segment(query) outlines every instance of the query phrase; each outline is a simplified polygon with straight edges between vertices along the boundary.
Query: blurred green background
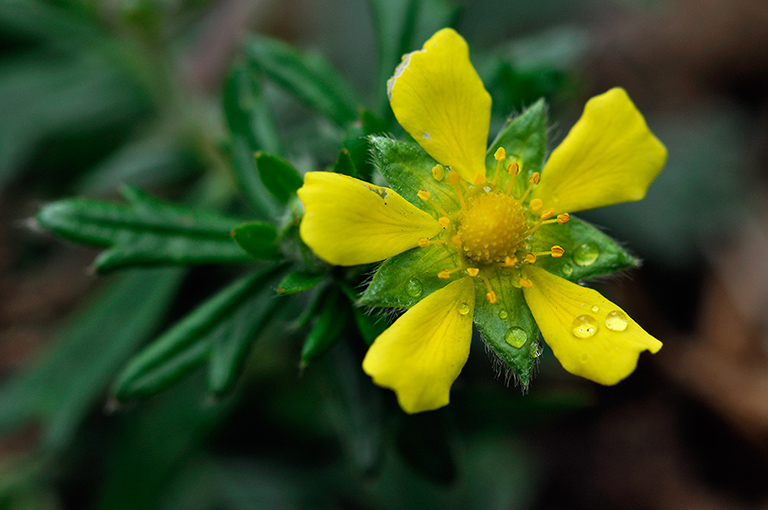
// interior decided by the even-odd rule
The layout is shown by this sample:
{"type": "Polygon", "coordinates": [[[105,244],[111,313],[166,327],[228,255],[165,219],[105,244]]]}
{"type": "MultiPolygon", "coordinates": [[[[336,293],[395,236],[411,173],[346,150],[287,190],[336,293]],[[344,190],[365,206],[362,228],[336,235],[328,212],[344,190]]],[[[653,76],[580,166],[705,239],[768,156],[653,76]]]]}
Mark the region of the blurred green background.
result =
{"type": "Polygon", "coordinates": [[[385,508],[580,509],[765,508],[768,503],[768,195],[768,4],[763,0],[480,0],[476,1],[248,0],[0,0],[0,509],[138,509],[385,508]],[[645,261],[641,269],[594,284],[666,344],[657,356],[643,356],[636,374],[616,387],[604,388],[566,374],[547,350],[526,396],[494,369],[478,341],[453,391],[450,407],[412,417],[399,412],[391,392],[374,387],[358,366],[365,347],[352,331],[313,365],[299,369],[304,331],[292,321],[301,309],[288,308],[255,345],[234,393],[216,399],[208,392],[202,370],[149,399],[125,405],[110,399],[110,384],[131,355],[232,278],[231,267],[133,269],[96,277],[90,269],[97,252],[36,232],[28,220],[47,202],[77,195],[114,201],[124,182],[163,198],[247,215],[227,154],[233,151],[222,100],[224,86],[238,72],[254,72],[261,123],[254,126],[257,149],[280,154],[303,172],[332,166],[345,136],[342,118],[329,120],[267,70],[254,67],[254,47],[267,36],[327,59],[356,90],[354,101],[389,119],[384,84],[403,52],[417,49],[438,27],[453,25],[469,41],[472,58],[494,100],[492,134],[506,116],[545,96],[550,105],[550,148],[565,135],[588,98],[616,85],[625,87],[671,155],[668,164],[643,201],[585,213],[645,261]],[[399,48],[392,12],[413,20],[411,47],[399,48]]]}

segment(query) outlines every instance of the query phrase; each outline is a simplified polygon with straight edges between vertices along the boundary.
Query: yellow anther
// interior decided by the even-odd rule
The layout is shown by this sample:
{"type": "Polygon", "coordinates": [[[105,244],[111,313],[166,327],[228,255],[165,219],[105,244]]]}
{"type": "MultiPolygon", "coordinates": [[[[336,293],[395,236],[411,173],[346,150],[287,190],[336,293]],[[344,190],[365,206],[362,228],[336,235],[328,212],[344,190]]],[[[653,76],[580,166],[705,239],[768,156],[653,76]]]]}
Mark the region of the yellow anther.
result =
{"type": "Polygon", "coordinates": [[[450,171],[447,176],[448,183],[452,185],[456,185],[460,182],[461,178],[458,173],[454,172],[455,171],[450,171]]]}
{"type": "Polygon", "coordinates": [[[497,295],[495,291],[491,291],[486,294],[487,299],[490,304],[494,304],[497,303],[497,295]]]}
{"type": "Polygon", "coordinates": [[[531,176],[529,180],[530,184],[536,185],[540,182],[541,176],[539,172],[534,172],[531,176]]]}
{"type": "Polygon", "coordinates": [[[478,186],[486,183],[486,179],[485,175],[481,173],[478,173],[474,176],[473,181],[474,186],[478,186]]]}
{"type": "Polygon", "coordinates": [[[554,215],[554,209],[551,209],[551,208],[542,212],[541,217],[542,220],[545,220],[549,218],[554,215]]]}
{"type": "Polygon", "coordinates": [[[519,281],[519,282],[522,287],[529,288],[533,287],[533,282],[530,280],[526,278],[521,278],[519,281]]]}
{"type": "Polygon", "coordinates": [[[543,206],[543,201],[540,199],[536,198],[531,200],[529,206],[530,210],[535,211],[536,211],[540,210],[543,206]]]}
{"type": "Polygon", "coordinates": [[[570,215],[567,213],[562,213],[557,216],[557,223],[562,225],[563,224],[567,223],[570,219],[570,215]]]}
{"type": "Polygon", "coordinates": [[[536,255],[532,253],[529,253],[525,256],[524,261],[524,262],[530,264],[534,264],[536,261],[536,255]]]}
{"type": "Polygon", "coordinates": [[[438,219],[438,223],[444,228],[448,228],[450,225],[450,219],[447,217],[443,216],[438,219]]]}
{"type": "Polygon", "coordinates": [[[558,258],[563,256],[564,254],[564,250],[561,246],[557,245],[555,245],[551,247],[551,256],[554,258],[558,258]]]}
{"type": "Polygon", "coordinates": [[[499,147],[496,152],[495,151],[494,158],[498,161],[503,161],[506,157],[506,152],[504,148],[503,147],[499,147]]]}
{"type": "Polygon", "coordinates": [[[515,176],[516,175],[520,172],[520,167],[518,163],[517,162],[513,162],[507,166],[507,172],[511,175],[515,176]]]}
{"type": "Polygon", "coordinates": [[[509,267],[513,267],[518,264],[518,259],[515,257],[506,256],[504,261],[504,265],[509,267]]]}
{"type": "Polygon", "coordinates": [[[467,274],[471,277],[477,277],[479,273],[479,268],[478,268],[471,267],[466,269],[467,274]]]}
{"type": "Polygon", "coordinates": [[[450,277],[450,272],[447,270],[443,270],[439,272],[438,271],[437,277],[440,279],[449,279],[450,277]]]}
{"type": "Polygon", "coordinates": [[[418,190],[417,196],[424,201],[429,201],[431,196],[431,195],[428,191],[424,190],[420,190],[419,192],[418,190]]]}
{"type": "Polygon", "coordinates": [[[455,245],[461,247],[463,242],[461,237],[457,234],[458,235],[454,235],[451,239],[451,242],[455,245]]]}
{"type": "Polygon", "coordinates": [[[427,247],[430,243],[429,244],[429,239],[425,237],[423,237],[419,239],[418,242],[419,247],[427,247]]]}
{"type": "Polygon", "coordinates": [[[445,170],[443,166],[439,164],[437,164],[431,170],[433,178],[438,181],[442,181],[445,176],[445,170]]]}

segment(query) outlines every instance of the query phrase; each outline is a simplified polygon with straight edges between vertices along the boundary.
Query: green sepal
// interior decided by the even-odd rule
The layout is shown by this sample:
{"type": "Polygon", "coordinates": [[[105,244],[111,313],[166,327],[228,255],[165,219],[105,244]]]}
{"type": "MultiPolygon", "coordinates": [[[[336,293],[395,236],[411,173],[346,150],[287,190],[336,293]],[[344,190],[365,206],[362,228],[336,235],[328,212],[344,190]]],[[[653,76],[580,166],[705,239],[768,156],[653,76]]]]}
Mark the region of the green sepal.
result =
{"type": "Polygon", "coordinates": [[[259,176],[265,188],[282,204],[287,204],[291,198],[295,196],[297,190],[303,184],[303,180],[300,174],[291,164],[276,156],[260,152],[255,153],[256,164],[259,176]]]}
{"type": "Polygon", "coordinates": [[[241,225],[233,229],[231,233],[232,236],[239,246],[253,258],[257,260],[274,260],[280,257],[280,253],[276,243],[277,237],[277,230],[273,225],[263,222],[250,222],[241,225]]]}
{"type": "Polygon", "coordinates": [[[342,127],[356,119],[357,115],[357,97],[353,89],[341,75],[326,59],[319,55],[303,53],[291,46],[276,40],[259,36],[252,36],[247,39],[244,48],[246,56],[254,67],[263,72],[310,107],[342,127]]]}
{"type": "Polygon", "coordinates": [[[543,225],[531,238],[532,251],[537,252],[547,252],[554,245],[560,245],[565,251],[562,257],[556,258],[545,256],[539,257],[536,264],[554,274],[574,282],[606,275],[625,269],[639,266],[640,261],[629,253],[611,238],[589,223],[572,216],[564,225],[554,224],[543,225]],[[593,253],[595,258],[587,256],[593,253]]]}
{"type": "Polygon", "coordinates": [[[45,206],[37,213],[37,222],[43,228],[70,240],[90,245],[109,248],[96,259],[95,266],[100,273],[134,265],[184,265],[218,263],[244,263],[250,260],[231,238],[231,229],[244,220],[225,216],[209,211],[163,202],[133,188],[124,187],[121,191],[128,203],[124,204],[80,198],[58,201],[45,206]]]}
{"type": "MultiPolygon", "coordinates": [[[[114,398],[123,401],[150,396],[170,386],[210,358],[215,355],[217,366],[209,379],[217,393],[227,390],[235,374],[224,374],[221,365],[228,365],[232,371],[239,371],[248,347],[263,326],[261,316],[272,293],[269,283],[281,265],[275,265],[263,271],[240,278],[203,303],[131,359],[116,379],[113,389],[114,398]]],[[[275,314],[266,314],[265,317],[272,318],[275,314]]]]}
{"type": "Polygon", "coordinates": [[[278,285],[276,289],[278,293],[287,295],[306,291],[312,289],[323,281],[326,275],[301,271],[295,271],[288,274],[278,285]]]}
{"type": "Polygon", "coordinates": [[[359,301],[361,305],[386,307],[409,308],[431,293],[442,288],[455,279],[456,275],[448,279],[441,279],[436,276],[440,271],[457,267],[454,253],[443,244],[433,244],[423,248],[415,248],[390,258],[381,265],[374,275],[373,279],[359,301]]]}
{"type": "Polygon", "coordinates": [[[474,320],[477,327],[486,343],[506,365],[510,367],[517,377],[517,381],[523,386],[527,386],[530,382],[535,367],[539,344],[538,339],[538,329],[529,308],[526,303],[521,289],[510,284],[512,276],[507,276],[501,270],[489,278],[492,287],[497,295],[497,303],[491,304],[486,297],[487,289],[482,281],[476,282],[476,299],[474,320]]]}
{"type": "Polygon", "coordinates": [[[303,345],[301,356],[301,366],[307,366],[319,357],[335,344],[346,325],[349,313],[349,304],[343,293],[337,288],[331,288],[325,296],[317,314],[316,319],[303,345]]]}
{"type": "Polygon", "coordinates": [[[390,187],[404,198],[417,207],[430,213],[434,213],[434,207],[416,196],[420,190],[426,190],[431,194],[433,199],[449,212],[456,210],[460,207],[454,188],[448,184],[446,177],[440,182],[433,177],[432,169],[438,163],[415,143],[404,142],[385,137],[374,136],[370,137],[375,162],[390,187]]]}
{"type": "Polygon", "coordinates": [[[543,169],[547,145],[547,125],[548,119],[547,106],[544,100],[540,99],[517,117],[509,119],[487,151],[486,158],[487,178],[492,180],[496,170],[497,163],[494,157],[495,153],[499,147],[504,147],[507,157],[499,171],[499,176],[497,184],[501,189],[506,189],[510,180],[510,176],[506,170],[506,166],[516,160],[520,166],[520,172],[515,179],[513,191],[514,196],[521,196],[528,186],[528,181],[532,173],[543,169]]]}

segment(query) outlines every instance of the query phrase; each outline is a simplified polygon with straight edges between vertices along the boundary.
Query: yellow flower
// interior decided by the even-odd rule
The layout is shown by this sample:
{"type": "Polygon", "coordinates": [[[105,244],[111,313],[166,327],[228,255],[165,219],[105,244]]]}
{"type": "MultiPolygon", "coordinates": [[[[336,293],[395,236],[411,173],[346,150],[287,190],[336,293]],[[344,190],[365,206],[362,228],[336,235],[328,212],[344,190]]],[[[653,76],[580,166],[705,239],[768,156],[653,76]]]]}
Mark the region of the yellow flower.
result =
{"type": "MultiPolygon", "coordinates": [[[[499,147],[486,151],[492,101],[470,61],[467,43],[452,29],[443,29],[430,38],[421,50],[406,55],[388,84],[389,99],[397,120],[435,162],[424,188],[415,193],[400,185],[397,192],[336,173],[309,172],[298,194],[306,209],[300,228],[302,239],[321,258],[334,265],[355,265],[381,261],[396,256],[422,261],[432,280],[423,297],[376,339],[364,359],[363,368],[377,384],[395,390],[401,407],[409,413],[435,409],[448,404],[450,389],[468,358],[473,319],[483,333],[487,321],[510,315],[532,317],[560,363],[569,372],[609,386],[632,374],[641,351],[657,352],[663,346],[616,305],[596,292],[549,272],[550,261],[561,260],[566,250],[557,243],[542,247],[540,243],[558,238],[558,229],[571,235],[592,228],[571,218],[569,213],[641,198],[666,161],[666,149],[652,133],[624,90],[617,87],[588,101],[583,115],[538,173],[527,160],[499,147]]],[[[513,327],[506,341],[513,348],[531,343],[513,327]]],[[[420,280],[409,280],[418,294],[422,292],[420,280]]]]}

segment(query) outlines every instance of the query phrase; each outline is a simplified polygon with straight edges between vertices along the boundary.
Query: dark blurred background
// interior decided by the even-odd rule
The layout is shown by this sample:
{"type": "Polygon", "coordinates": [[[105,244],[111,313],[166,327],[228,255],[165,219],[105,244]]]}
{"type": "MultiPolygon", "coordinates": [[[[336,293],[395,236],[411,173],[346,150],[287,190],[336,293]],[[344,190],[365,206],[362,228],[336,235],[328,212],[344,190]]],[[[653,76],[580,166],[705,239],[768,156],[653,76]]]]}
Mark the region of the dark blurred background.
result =
{"type": "MultiPolygon", "coordinates": [[[[96,253],[27,228],[39,206],[73,194],[114,200],[119,183],[131,183],[165,198],[221,205],[234,190],[220,147],[224,135],[220,96],[223,81],[246,33],[261,33],[325,55],[372,105],[382,101],[386,76],[377,75],[376,42],[369,3],[359,0],[2,0],[0,7],[0,416],[0,509],[472,508],[495,509],[768,509],[768,155],[768,3],[763,0],[494,0],[421,2],[415,49],[439,26],[450,21],[469,42],[473,61],[494,98],[494,122],[545,95],[550,104],[551,148],[567,133],[588,98],[618,84],[627,90],[669,152],[669,162],[643,201],[585,213],[645,261],[640,269],[594,284],[666,345],[656,356],[642,355],[637,373],[616,387],[606,388],[569,376],[545,350],[537,377],[526,396],[496,375],[479,341],[452,393],[452,405],[441,411],[408,417],[399,412],[389,391],[372,387],[359,368],[360,347],[338,346],[315,367],[298,371],[299,331],[276,331],[258,346],[235,396],[213,401],[195,376],[154,398],[125,407],[110,405],[108,388],[117,370],[139,346],[127,339],[125,330],[153,332],[177,318],[220,286],[222,270],[202,267],[184,275],[151,269],[145,285],[164,288],[166,303],[140,321],[120,322],[125,309],[141,306],[142,288],[119,276],[97,277],[88,270],[96,253]],[[377,403],[378,411],[356,414],[335,397],[347,391],[377,403]]],[[[303,172],[333,163],[340,139],[332,127],[271,83],[265,87],[282,137],[282,152],[303,172]]]]}

